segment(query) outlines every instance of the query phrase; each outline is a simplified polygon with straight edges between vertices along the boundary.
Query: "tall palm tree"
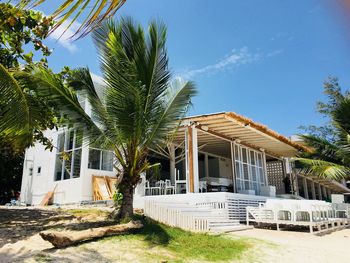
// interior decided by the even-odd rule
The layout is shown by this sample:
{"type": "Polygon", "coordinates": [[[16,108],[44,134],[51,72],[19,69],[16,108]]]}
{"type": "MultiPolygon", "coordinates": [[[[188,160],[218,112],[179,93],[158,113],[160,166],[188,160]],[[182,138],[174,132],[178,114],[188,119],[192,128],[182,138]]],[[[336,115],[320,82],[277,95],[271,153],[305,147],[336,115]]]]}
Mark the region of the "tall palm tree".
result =
{"type": "Polygon", "coordinates": [[[171,82],[166,47],[166,28],[162,23],[151,22],[146,33],[140,25],[135,23],[129,18],[123,18],[118,22],[110,20],[93,32],[93,37],[99,54],[101,70],[104,81],[103,95],[98,95],[102,92],[94,84],[88,69],[77,69],[66,83],[62,83],[59,79],[44,68],[34,67],[30,75],[23,73],[18,77],[23,85],[28,85],[32,87],[42,96],[48,99],[78,127],[84,128],[84,133],[89,136],[89,144],[97,144],[103,148],[112,150],[117,161],[115,166],[119,182],[117,187],[123,198],[119,213],[119,218],[125,218],[133,215],[133,190],[140,180],[140,174],[150,169],[152,165],[148,162],[147,155],[150,149],[166,144],[170,134],[175,131],[186,112],[196,91],[193,82],[171,82]],[[86,113],[79,103],[78,97],[86,97],[91,105],[93,118],[86,113]]]}
{"type": "Polygon", "coordinates": [[[350,177],[350,95],[347,93],[343,95],[339,92],[331,94],[331,102],[326,111],[331,118],[331,126],[333,129],[334,140],[315,135],[300,135],[304,141],[312,150],[311,152],[302,154],[300,158],[296,158],[296,165],[308,174],[313,174],[324,178],[336,180],[342,179],[346,179],[350,177]]]}

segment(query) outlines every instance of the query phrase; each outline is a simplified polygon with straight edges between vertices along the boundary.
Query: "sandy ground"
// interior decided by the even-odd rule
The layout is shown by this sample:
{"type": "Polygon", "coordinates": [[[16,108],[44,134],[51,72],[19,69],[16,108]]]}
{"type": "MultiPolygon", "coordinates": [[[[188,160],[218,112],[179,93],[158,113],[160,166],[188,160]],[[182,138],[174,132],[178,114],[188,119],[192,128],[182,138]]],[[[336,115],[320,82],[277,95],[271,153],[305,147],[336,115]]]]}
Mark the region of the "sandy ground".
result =
{"type": "MultiPolygon", "coordinates": [[[[59,210],[24,208],[8,208],[0,207],[0,263],[24,262],[28,263],[35,262],[100,262],[159,262],[159,258],[172,259],[173,255],[163,248],[147,246],[144,242],[135,241],[131,243],[127,240],[102,240],[84,243],[78,246],[74,246],[63,249],[54,249],[50,243],[42,240],[38,233],[47,230],[62,230],[71,231],[109,224],[102,218],[90,217],[75,217],[59,210]]],[[[239,262],[243,263],[250,262],[292,263],[306,262],[311,263],[315,262],[320,263],[334,262],[339,263],[345,262],[350,263],[350,228],[328,234],[321,237],[306,233],[260,229],[253,229],[228,234],[233,238],[245,238],[252,244],[252,248],[246,252],[239,262]]]]}
{"type": "Polygon", "coordinates": [[[232,233],[231,235],[243,237],[255,238],[269,242],[264,244],[257,241],[256,254],[254,262],[289,263],[289,262],[300,263],[350,263],[350,229],[345,229],[321,236],[316,236],[309,233],[305,233],[286,231],[281,231],[261,229],[253,229],[232,233]]]}

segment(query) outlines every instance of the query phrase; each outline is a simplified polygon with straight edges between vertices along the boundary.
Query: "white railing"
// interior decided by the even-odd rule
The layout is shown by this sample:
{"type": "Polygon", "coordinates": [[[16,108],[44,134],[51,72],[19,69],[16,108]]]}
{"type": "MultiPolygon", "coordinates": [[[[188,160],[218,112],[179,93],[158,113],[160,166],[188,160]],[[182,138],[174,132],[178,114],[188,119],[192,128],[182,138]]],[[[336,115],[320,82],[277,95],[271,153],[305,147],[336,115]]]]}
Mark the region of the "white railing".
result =
{"type": "Polygon", "coordinates": [[[264,197],[230,193],[219,192],[215,193],[198,193],[171,195],[155,196],[144,197],[145,202],[144,209],[145,215],[153,219],[168,225],[182,228],[183,229],[194,231],[209,231],[216,227],[217,228],[222,228],[239,225],[239,221],[245,221],[246,217],[246,208],[248,205],[253,206],[257,206],[267,199],[264,197]]]}
{"type": "Polygon", "coordinates": [[[145,205],[144,209],[145,215],[159,222],[166,224],[170,226],[177,227],[187,230],[194,231],[200,231],[205,232],[209,231],[209,225],[208,221],[205,217],[205,212],[209,211],[202,210],[196,211],[195,209],[191,209],[191,207],[187,207],[187,205],[183,204],[179,206],[173,205],[170,203],[160,203],[155,200],[145,200],[145,205]],[[200,214],[201,212],[204,212],[201,218],[200,214]]]}

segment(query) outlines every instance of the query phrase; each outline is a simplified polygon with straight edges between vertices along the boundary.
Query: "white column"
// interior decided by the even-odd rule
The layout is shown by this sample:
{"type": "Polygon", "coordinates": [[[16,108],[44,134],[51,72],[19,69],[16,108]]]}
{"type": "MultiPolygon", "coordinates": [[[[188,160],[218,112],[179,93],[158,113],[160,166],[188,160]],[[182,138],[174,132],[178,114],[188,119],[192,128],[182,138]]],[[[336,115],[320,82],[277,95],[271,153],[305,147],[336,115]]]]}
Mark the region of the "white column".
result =
{"type": "Polygon", "coordinates": [[[312,199],[315,200],[316,200],[316,198],[315,185],[314,181],[311,181],[311,185],[312,199]]]}
{"type": "Polygon", "coordinates": [[[234,151],[234,142],[230,142],[231,154],[231,164],[232,170],[231,168],[232,173],[233,187],[233,192],[236,192],[236,183],[235,172],[235,168],[234,151]]]}
{"type": "Polygon", "coordinates": [[[169,148],[169,153],[170,169],[170,179],[172,184],[176,183],[175,182],[176,177],[175,164],[175,148],[173,144],[171,144],[169,148]]]}
{"type": "Polygon", "coordinates": [[[307,184],[307,180],[304,176],[303,178],[303,182],[304,196],[305,199],[309,199],[308,189],[307,184]]]}
{"type": "Polygon", "coordinates": [[[332,193],[330,188],[327,189],[327,194],[328,198],[331,198],[331,195],[332,193]]]}
{"type": "Polygon", "coordinates": [[[193,137],[192,135],[193,143],[193,162],[194,168],[193,166],[194,176],[194,192],[197,193],[199,192],[199,177],[198,158],[198,146],[197,133],[197,129],[193,127],[192,129],[193,137]]]}
{"type": "Polygon", "coordinates": [[[321,186],[318,182],[318,190],[319,200],[322,200],[322,195],[321,186]]]}
{"type": "Polygon", "coordinates": [[[267,186],[269,185],[267,172],[266,159],[266,154],[264,150],[262,150],[262,154],[263,160],[262,159],[263,163],[263,169],[265,177],[266,185],[267,186]]]}
{"type": "Polygon", "coordinates": [[[209,164],[208,155],[206,152],[204,155],[204,160],[205,172],[205,176],[207,183],[209,180],[209,164]]]}
{"type": "Polygon", "coordinates": [[[299,188],[298,175],[293,173],[292,174],[294,175],[295,181],[295,193],[294,194],[298,196],[300,195],[299,192],[299,188]]]}

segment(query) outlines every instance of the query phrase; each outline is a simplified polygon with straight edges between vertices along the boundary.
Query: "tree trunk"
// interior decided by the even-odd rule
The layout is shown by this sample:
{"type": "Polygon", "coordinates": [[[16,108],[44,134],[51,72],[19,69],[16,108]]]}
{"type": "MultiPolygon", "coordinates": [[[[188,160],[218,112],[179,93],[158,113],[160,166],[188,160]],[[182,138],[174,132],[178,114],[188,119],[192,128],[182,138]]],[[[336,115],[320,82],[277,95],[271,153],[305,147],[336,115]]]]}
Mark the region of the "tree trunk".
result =
{"type": "Polygon", "coordinates": [[[76,244],[80,242],[98,238],[114,235],[126,233],[131,230],[143,228],[142,222],[138,221],[132,221],[126,224],[94,228],[89,229],[72,233],[53,231],[55,232],[41,232],[40,235],[43,239],[49,242],[56,248],[61,248],[76,244]]]}
{"type": "Polygon", "coordinates": [[[127,219],[132,218],[133,214],[133,200],[134,190],[132,186],[126,185],[121,185],[121,192],[123,196],[122,202],[118,214],[118,219],[127,219]]]}

